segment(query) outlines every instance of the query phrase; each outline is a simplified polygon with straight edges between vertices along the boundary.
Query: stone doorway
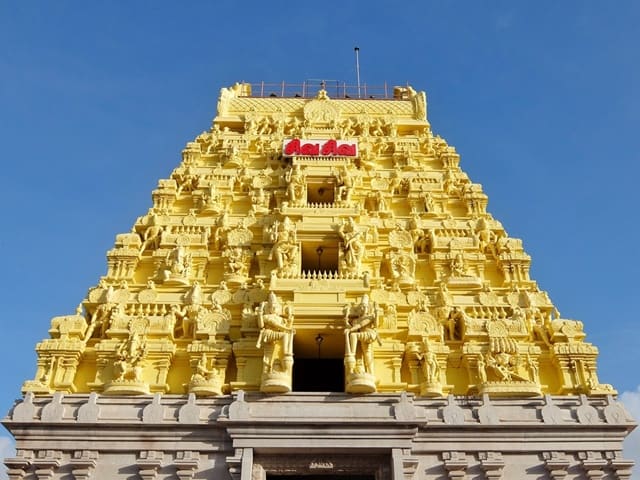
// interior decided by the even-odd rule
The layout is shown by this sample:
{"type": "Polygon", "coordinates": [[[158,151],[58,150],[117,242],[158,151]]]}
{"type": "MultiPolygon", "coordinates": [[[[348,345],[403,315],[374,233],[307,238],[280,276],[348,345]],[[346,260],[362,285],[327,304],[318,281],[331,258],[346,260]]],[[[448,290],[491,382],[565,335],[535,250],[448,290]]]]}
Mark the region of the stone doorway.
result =
{"type": "Polygon", "coordinates": [[[297,475],[267,475],[267,480],[375,480],[375,476],[371,475],[302,475],[297,475]]]}
{"type": "Polygon", "coordinates": [[[317,454],[265,455],[255,455],[253,466],[253,479],[260,480],[391,480],[390,455],[381,455],[361,454],[355,451],[350,454],[339,454],[321,453],[317,454]]]}

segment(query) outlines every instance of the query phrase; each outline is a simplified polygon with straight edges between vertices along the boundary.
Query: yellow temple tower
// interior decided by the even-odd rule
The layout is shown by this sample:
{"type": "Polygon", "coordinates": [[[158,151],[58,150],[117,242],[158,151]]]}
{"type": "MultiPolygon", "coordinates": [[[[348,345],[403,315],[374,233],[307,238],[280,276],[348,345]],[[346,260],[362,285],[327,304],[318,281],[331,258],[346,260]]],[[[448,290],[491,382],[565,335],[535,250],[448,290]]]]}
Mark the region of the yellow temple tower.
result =
{"type": "Polygon", "coordinates": [[[52,318],[48,338],[38,344],[36,376],[23,384],[24,397],[2,422],[17,440],[17,456],[5,460],[11,479],[239,479],[243,480],[558,479],[630,479],[632,462],[621,458],[622,440],[635,427],[610,385],[601,383],[596,373],[597,348],[586,341],[582,322],[561,317],[547,295],[529,275],[530,257],[487,210],[487,195],[460,169],[457,151],[430,130],[425,93],[407,86],[355,92],[344,86],[237,84],[221,90],[213,126],[186,144],[180,165],[152,191],[153,205],[107,252],[107,271],[73,314],[52,318]]]}

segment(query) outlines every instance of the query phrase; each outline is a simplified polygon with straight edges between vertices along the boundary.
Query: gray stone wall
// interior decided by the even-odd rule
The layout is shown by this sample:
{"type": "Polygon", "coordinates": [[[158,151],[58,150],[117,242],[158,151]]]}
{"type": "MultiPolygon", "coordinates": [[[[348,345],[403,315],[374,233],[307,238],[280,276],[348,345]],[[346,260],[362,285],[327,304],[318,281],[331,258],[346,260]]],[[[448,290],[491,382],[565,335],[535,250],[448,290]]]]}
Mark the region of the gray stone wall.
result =
{"type": "Polygon", "coordinates": [[[216,479],[265,480],[268,474],[327,475],[368,474],[377,480],[486,479],[630,479],[632,462],[622,459],[622,440],[636,425],[620,403],[610,397],[480,398],[476,397],[416,398],[408,394],[377,394],[357,396],[340,393],[299,393],[272,395],[238,392],[233,395],[209,398],[174,395],[136,396],[62,395],[35,397],[29,393],[2,422],[16,439],[16,456],[5,460],[11,480],[72,479],[216,479]]]}

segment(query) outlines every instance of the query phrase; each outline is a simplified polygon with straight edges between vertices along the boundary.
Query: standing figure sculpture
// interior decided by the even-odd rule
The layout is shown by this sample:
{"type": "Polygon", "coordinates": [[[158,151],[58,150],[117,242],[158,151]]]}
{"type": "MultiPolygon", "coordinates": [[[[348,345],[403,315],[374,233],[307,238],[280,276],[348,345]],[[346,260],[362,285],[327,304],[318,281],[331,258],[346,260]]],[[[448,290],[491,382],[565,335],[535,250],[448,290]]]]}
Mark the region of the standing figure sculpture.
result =
{"type": "Polygon", "coordinates": [[[358,230],[358,228],[353,218],[350,216],[346,223],[342,223],[339,229],[339,235],[343,243],[343,262],[348,272],[355,273],[359,273],[362,259],[364,255],[364,245],[362,237],[362,232],[358,230]]]}
{"type": "Polygon", "coordinates": [[[299,249],[296,236],[296,228],[292,221],[286,216],[282,223],[276,221],[270,230],[270,235],[273,242],[273,246],[267,259],[271,260],[275,257],[277,268],[277,274],[286,276],[298,273],[299,269],[299,249]]]}
{"type": "Polygon", "coordinates": [[[289,305],[284,306],[274,292],[270,292],[267,300],[262,302],[257,309],[257,318],[260,331],[256,345],[257,349],[264,347],[263,358],[263,369],[261,390],[265,392],[282,393],[291,391],[291,380],[293,361],[293,338],[295,334],[293,327],[293,311],[289,305]]]}
{"type": "Polygon", "coordinates": [[[381,345],[377,330],[378,318],[377,304],[370,302],[369,297],[365,294],[358,305],[346,305],[344,311],[345,333],[345,365],[347,376],[346,392],[355,393],[369,393],[375,391],[374,361],[372,344],[376,341],[381,345]]]}
{"type": "Polygon", "coordinates": [[[306,204],[307,185],[306,184],[306,175],[301,171],[300,166],[296,164],[285,173],[285,179],[287,183],[287,195],[291,206],[301,206],[306,204]]]}

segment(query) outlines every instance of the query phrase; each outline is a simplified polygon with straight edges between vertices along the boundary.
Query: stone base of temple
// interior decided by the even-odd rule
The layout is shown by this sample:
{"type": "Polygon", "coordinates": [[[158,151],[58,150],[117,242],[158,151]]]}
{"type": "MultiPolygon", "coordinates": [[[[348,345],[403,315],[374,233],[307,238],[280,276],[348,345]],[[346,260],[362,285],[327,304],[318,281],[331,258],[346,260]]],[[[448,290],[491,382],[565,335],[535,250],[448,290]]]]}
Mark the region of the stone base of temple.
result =
{"type": "Polygon", "coordinates": [[[5,459],[13,478],[107,478],[114,480],[176,476],[181,479],[212,478],[222,480],[253,479],[262,480],[287,475],[299,478],[323,476],[369,478],[379,480],[489,478],[499,480],[531,480],[543,478],[631,478],[632,462],[622,457],[622,441],[635,425],[620,403],[609,397],[552,396],[523,398],[461,397],[415,398],[411,393],[354,395],[342,393],[291,393],[284,395],[236,392],[232,395],[202,398],[180,395],[132,396],[72,394],[34,397],[30,392],[2,422],[17,439],[17,456],[5,459]]]}

